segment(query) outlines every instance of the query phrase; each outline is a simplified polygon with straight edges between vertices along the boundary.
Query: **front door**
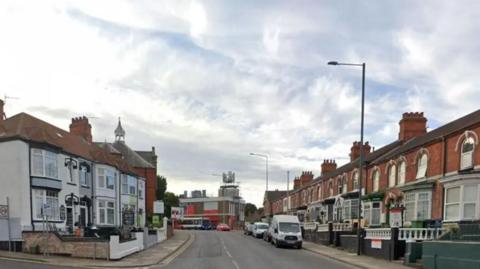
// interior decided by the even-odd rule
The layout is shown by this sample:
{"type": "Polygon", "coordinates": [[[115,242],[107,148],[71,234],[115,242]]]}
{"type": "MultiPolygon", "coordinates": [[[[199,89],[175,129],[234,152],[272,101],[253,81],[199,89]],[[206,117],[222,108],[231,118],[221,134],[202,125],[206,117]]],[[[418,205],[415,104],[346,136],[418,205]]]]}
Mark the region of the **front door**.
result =
{"type": "Polygon", "coordinates": [[[82,227],[86,227],[87,213],[87,208],[85,206],[81,206],[80,209],[79,222],[79,226],[82,227]]]}
{"type": "Polygon", "coordinates": [[[73,208],[69,206],[66,209],[66,225],[71,233],[73,233],[73,208]]]}

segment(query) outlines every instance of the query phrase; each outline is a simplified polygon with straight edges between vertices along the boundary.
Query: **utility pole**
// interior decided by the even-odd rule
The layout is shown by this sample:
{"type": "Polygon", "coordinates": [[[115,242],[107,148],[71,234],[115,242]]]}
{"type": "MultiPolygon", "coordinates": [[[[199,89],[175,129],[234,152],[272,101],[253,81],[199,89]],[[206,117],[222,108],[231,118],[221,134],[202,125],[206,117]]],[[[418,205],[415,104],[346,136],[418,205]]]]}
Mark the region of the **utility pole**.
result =
{"type": "Polygon", "coordinates": [[[290,204],[289,189],[289,176],[290,172],[291,171],[287,170],[287,213],[289,212],[290,208],[290,204]]]}

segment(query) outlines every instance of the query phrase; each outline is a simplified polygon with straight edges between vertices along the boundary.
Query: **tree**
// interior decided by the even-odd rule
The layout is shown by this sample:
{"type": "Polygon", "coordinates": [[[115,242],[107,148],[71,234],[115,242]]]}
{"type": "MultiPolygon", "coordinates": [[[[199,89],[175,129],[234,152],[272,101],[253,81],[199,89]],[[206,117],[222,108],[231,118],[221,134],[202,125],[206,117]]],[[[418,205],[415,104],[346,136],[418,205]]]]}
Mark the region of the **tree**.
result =
{"type": "Polygon", "coordinates": [[[169,192],[165,192],[164,198],[165,212],[165,216],[169,218],[171,218],[171,208],[174,207],[178,207],[179,205],[179,197],[173,193],[169,192]]]}
{"type": "Polygon", "coordinates": [[[157,185],[156,196],[157,200],[164,200],[165,193],[167,188],[167,180],[165,177],[158,175],[157,176],[157,185]]]}
{"type": "Polygon", "coordinates": [[[256,213],[257,209],[256,205],[255,205],[251,203],[247,203],[245,206],[245,216],[249,216],[255,213],[256,213]]]}

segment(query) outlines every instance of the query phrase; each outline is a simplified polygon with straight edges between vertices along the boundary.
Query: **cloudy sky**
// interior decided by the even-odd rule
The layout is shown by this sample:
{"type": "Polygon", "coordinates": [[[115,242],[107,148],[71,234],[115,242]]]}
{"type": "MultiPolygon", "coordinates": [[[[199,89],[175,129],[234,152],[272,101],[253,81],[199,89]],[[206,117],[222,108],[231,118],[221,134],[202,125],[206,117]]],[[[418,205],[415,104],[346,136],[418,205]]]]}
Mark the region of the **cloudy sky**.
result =
{"type": "Polygon", "coordinates": [[[366,139],[377,148],[396,139],[398,135],[398,121],[404,111],[424,111],[428,119],[428,128],[435,128],[479,108],[480,1],[245,1],[207,1],[193,0],[177,1],[5,1],[0,2],[0,94],[18,98],[7,99],[6,112],[8,117],[23,111],[67,129],[71,117],[82,115],[90,117],[96,141],[112,140],[117,118],[121,118],[127,133],[126,142],[136,149],[148,149],[155,145],[158,155],[158,172],[168,178],[168,189],[176,193],[196,189],[206,189],[209,194],[215,194],[221,177],[211,175],[231,170],[235,172],[246,200],[260,205],[265,187],[263,159],[249,156],[250,151],[270,155],[270,188],[286,189],[286,171],[291,170],[291,179],[307,169],[318,175],[322,159],[333,158],[340,164],[347,162],[350,144],[359,137],[361,69],[326,65],[329,60],[367,64],[366,99],[366,139]]]}

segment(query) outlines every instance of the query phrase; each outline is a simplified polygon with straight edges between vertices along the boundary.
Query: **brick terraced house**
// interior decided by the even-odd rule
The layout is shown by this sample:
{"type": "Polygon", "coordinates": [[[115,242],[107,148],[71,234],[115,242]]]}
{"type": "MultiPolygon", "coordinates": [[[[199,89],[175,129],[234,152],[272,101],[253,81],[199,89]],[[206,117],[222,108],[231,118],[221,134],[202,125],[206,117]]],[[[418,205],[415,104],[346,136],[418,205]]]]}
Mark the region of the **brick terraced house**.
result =
{"type": "MultiPolygon", "coordinates": [[[[387,227],[391,226],[410,227],[424,227],[446,223],[470,222],[480,219],[480,152],[478,148],[480,129],[480,109],[463,117],[428,132],[426,126],[427,120],[421,112],[404,113],[399,123],[399,135],[397,139],[373,152],[368,142],[364,145],[365,161],[362,182],[362,227],[387,227]]],[[[304,182],[298,181],[294,190],[290,191],[289,197],[283,196],[272,202],[275,214],[286,213],[285,201],[291,201],[292,212],[306,210],[306,221],[347,223],[357,227],[358,209],[359,164],[360,142],[353,142],[350,154],[350,162],[339,167],[334,160],[325,160],[321,166],[321,175],[313,180],[304,182]]]]}

